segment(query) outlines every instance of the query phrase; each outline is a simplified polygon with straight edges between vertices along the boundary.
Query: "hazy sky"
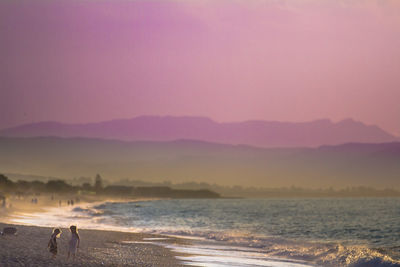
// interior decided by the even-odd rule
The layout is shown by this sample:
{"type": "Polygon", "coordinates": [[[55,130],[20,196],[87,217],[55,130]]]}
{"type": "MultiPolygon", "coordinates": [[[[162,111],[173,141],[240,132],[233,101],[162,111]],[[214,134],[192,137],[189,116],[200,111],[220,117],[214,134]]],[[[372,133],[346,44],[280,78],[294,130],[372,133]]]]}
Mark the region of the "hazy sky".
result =
{"type": "Polygon", "coordinates": [[[68,122],[86,122],[129,117],[146,114],[163,115],[199,115],[211,117],[218,121],[234,121],[252,119],[306,121],[321,118],[341,119],[349,117],[371,124],[376,124],[389,131],[400,135],[400,1],[396,0],[190,0],[175,1],[165,0],[136,1],[132,0],[84,0],[36,1],[1,0],[0,5],[0,129],[22,123],[49,120],[68,122]]]}

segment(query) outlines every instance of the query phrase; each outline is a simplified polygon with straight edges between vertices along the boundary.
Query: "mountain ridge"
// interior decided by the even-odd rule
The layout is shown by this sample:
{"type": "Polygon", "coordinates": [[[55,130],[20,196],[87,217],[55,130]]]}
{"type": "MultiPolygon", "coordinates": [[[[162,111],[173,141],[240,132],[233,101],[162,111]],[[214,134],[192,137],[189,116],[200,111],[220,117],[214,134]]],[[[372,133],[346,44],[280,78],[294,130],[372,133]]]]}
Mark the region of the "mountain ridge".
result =
{"type": "Polygon", "coordinates": [[[400,141],[398,137],[391,135],[375,125],[367,125],[349,118],[335,123],[328,119],[322,119],[306,122],[289,122],[254,120],[250,120],[239,122],[217,122],[207,117],[177,116],[140,116],[128,119],[117,119],[100,122],[75,124],[50,121],[26,124],[10,128],[0,130],[0,136],[9,137],[24,137],[47,136],[70,137],[81,137],[124,140],[129,141],[141,140],[156,141],[169,141],[181,139],[200,140],[210,142],[229,144],[241,144],[262,147],[317,147],[323,145],[334,145],[351,142],[376,143],[400,141]]]}
{"type": "Polygon", "coordinates": [[[9,173],[20,173],[70,179],[74,177],[89,176],[100,173],[110,180],[128,178],[149,181],[159,181],[170,180],[175,182],[200,181],[230,185],[234,184],[252,186],[276,187],[293,185],[306,187],[353,186],[363,185],[367,186],[400,188],[400,142],[375,144],[351,143],[334,146],[323,146],[316,148],[263,148],[239,145],[222,144],[193,140],[161,141],[130,141],[95,139],[88,138],[36,137],[28,138],[0,137],[0,172],[9,173]]]}

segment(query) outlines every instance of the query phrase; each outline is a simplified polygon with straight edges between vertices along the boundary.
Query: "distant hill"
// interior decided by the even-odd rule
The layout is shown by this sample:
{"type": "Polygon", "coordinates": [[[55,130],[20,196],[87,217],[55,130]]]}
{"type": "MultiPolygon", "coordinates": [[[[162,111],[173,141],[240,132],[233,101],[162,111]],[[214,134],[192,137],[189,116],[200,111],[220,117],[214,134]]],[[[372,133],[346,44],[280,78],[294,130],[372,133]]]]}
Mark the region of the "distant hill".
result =
{"type": "Polygon", "coordinates": [[[349,119],[334,123],[329,120],[321,120],[299,123],[268,121],[252,121],[225,123],[219,123],[205,117],[174,117],[143,116],[130,119],[126,119],[84,124],[67,124],[55,122],[43,122],[23,125],[12,128],[0,130],[0,136],[9,137],[31,137],[46,136],[69,137],[80,137],[110,139],[129,141],[145,140],[150,141],[168,141],[184,139],[198,140],[228,144],[242,144],[263,147],[317,147],[323,145],[334,145],[352,142],[373,143],[400,141],[398,138],[384,131],[376,126],[371,126],[349,119]]]}
{"type": "Polygon", "coordinates": [[[99,139],[46,137],[32,138],[4,138],[0,139],[0,173],[15,173],[59,177],[67,180],[76,177],[90,177],[99,172],[105,179],[118,181],[126,178],[151,182],[170,181],[180,183],[195,181],[213,184],[273,187],[285,186],[318,187],[336,186],[341,187],[362,185],[367,186],[400,188],[400,143],[365,144],[352,143],[335,146],[323,146],[316,148],[259,148],[241,145],[225,145],[200,141],[182,140],[167,142],[131,142],[99,139]]]}

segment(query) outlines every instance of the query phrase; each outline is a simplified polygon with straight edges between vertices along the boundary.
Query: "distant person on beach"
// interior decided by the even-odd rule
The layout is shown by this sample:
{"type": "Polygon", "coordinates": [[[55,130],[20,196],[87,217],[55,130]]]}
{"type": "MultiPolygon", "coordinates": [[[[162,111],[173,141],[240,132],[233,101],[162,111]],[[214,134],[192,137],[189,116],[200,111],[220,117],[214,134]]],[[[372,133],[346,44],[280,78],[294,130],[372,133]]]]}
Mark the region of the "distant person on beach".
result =
{"type": "Polygon", "coordinates": [[[59,228],[55,228],[48,243],[49,252],[52,253],[52,258],[55,258],[57,254],[58,250],[57,243],[57,239],[61,234],[61,230],[59,228]]]}
{"type": "Polygon", "coordinates": [[[71,227],[70,225],[71,237],[71,238],[69,242],[68,259],[69,259],[71,253],[73,257],[73,259],[75,259],[76,251],[77,253],[77,248],[79,248],[80,242],[80,238],[78,234],[78,231],[76,226],[72,225],[71,227]]]}

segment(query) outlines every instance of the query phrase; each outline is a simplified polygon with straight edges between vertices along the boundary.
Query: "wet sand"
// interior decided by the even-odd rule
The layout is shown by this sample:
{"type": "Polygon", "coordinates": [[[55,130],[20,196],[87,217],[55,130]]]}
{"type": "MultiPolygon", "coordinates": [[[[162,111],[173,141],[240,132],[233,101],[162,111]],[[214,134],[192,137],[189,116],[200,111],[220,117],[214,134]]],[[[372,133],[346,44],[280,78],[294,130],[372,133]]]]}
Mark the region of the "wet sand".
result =
{"type": "MultiPolygon", "coordinates": [[[[145,243],[141,243],[144,238],[153,238],[158,237],[155,235],[98,230],[80,230],[81,244],[76,257],[75,261],[67,260],[67,249],[70,233],[68,229],[62,229],[63,232],[57,241],[58,245],[58,254],[55,259],[51,259],[51,255],[48,251],[47,246],[52,230],[51,228],[34,226],[30,226],[12,225],[0,223],[0,230],[7,226],[15,226],[18,230],[17,235],[6,235],[0,236],[0,266],[124,266],[182,266],[182,264],[174,257],[178,255],[161,246],[145,243]]],[[[184,242],[184,240],[171,238],[161,242],[184,242]]]]}
{"type": "MultiPolygon", "coordinates": [[[[70,237],[70,230],[63,227],[61,236],[58,240],[58,255],[54,260],[48,250],[47,245],[52,232],[52,228],[46,227],[22,225],[15,225],[10,223],[10,219],[17,215],[22,217],[25,214],[42,211],[49,207],[55,207],[59,205],[59,198],[51,200],[51,196],[45,195],[38,197],[38,204],[32,203],[30,197],[24,199],[8,198],[7,208],[0,208],[0,232],[4,227],[11,226],[18,228],[17,235],[4,235],[0,236],[0,266],[120,266],[183,266],[176,257],[179,255],[164,247],[146,242],[146,238],[160,238],[162,236],[138,233],[130,233],[114,231],[79,229],[79,234],[81,238],[81,244],[76,257],[75,261],[67,260],[67,255],[68,241],[70,237]]],[[[157,243],[167,242],[173,244],[188,242],[185,240],[170,237],[157,243]]],[[[99,201],[102,199],[95,198],[91,199],[82,199],[82,202],[92,202],[99,201]]],[[[66,206],[66,200],[68,197],[63,196],[62,204],[66,206]]]]}

